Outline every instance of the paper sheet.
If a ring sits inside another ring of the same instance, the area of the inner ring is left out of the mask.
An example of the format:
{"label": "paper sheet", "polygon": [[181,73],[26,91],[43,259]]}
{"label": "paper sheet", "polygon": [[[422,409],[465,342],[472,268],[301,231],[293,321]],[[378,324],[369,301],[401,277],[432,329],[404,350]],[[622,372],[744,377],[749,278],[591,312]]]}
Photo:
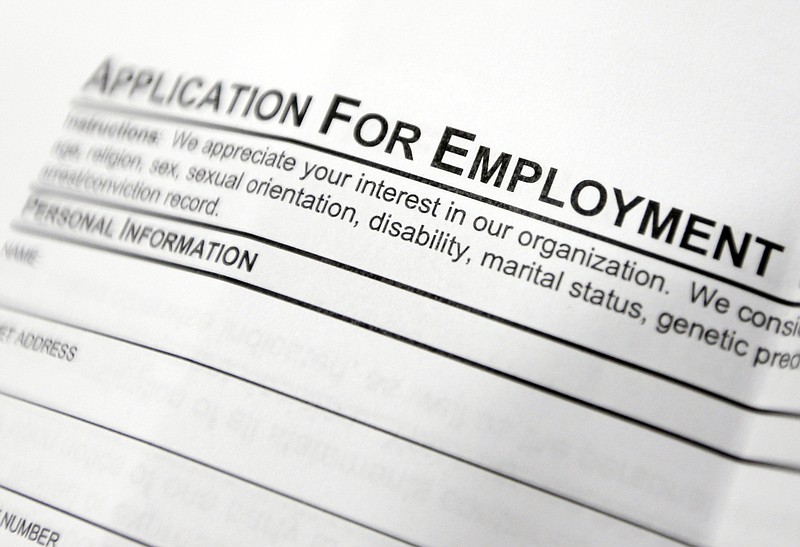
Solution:
{"label": "paper sheet", "polygon": [[370,3],[151,3],[7,4],[0,28],[2,197],[0,209],[0,545],[20,545],[429,545],[794,545],[800,537],[796,501],[800,495],[800,253],[797,248],[798,36],[799,9],[791,4],[522,3],[383,6]]}

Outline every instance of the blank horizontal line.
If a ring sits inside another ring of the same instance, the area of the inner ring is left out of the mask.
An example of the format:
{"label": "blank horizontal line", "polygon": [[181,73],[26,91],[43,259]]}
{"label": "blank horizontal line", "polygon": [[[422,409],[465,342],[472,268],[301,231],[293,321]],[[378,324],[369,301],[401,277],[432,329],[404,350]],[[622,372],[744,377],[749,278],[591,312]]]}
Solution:
{"label": "blank horizontal line", "polygon": [[656,253],[540,214],[449,185],[405,171],[298,139],[174,115],[115,105],[104,104],[83,98],[72,100],[74,106],[125,114],[174,123],[233,133],[292,144],[363,165],[430,186],[519,215],[573,232],[662,262],[694,273],[699,274],[785,306],[800,307],[800,302],[792,301],[737,281]]}
{"label": "blank horizontal line", "polygon": [[417,545],[405,539],[351,518],[287,493],[211,464],[144,439],[122,431],[41,403],[13,394],[0,390],[0,394],[6,397],[103,430],[161,451],[237,480],[288,499],[308,507],[392,539],[408,545]]}

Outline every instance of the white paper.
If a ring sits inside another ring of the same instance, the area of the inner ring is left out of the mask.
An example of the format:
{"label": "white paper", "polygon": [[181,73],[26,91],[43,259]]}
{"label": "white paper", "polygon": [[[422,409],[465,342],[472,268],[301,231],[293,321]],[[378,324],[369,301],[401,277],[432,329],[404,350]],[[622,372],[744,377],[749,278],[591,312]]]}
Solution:
{"label": "white paper", "polygon": [[412,544],[417,545],[794,545],[800,537],[796,500],[800,494],[800,253],[797,248],[798,10],[794,5],[589,3],[404,5],[240,3],[7,4],[0,34],[3,181],[0,224],[0,545],[82,545]]}

